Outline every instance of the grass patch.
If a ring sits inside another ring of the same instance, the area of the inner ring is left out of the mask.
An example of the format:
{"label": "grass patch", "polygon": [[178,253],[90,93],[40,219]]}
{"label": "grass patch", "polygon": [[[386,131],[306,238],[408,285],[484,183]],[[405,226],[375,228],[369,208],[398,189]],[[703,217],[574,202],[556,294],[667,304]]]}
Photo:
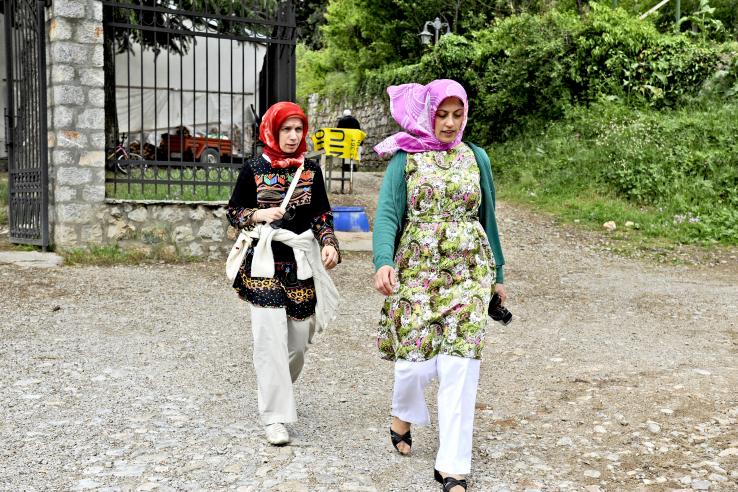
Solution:
{"label": "grass patch", "polygon": [[[561,218],[601,229],[604,222],[615,221],[618,228],[613,236],[654,243],[738,245],[738,105],[672,111],[632,110],[610,102],[587,108],[575,108],[564,120],[542,127],[530,128],[518,138],[493,147],[491,151],[500,197],[514,201],[532,204]],[[626,222],[633,222],[629,228],[624,227]]]}
{"label": "grass patch", "polygon": [[202,261],[201,258],[180,254],[175,248],[165,246],[153,248],[149,250],[135,249],[123,249],[116,245],[94,246],[57,251],[64,259],[65,265],[93,265],[102,266],[126,264],[133,265],[147,263],[189,263]]}
{"label": "grass patch", "polygon": [[106,198],[134,200],[171,200],[194,201],[227,201],[230,197],[232,190],[232,184],[236,181],[240,168],[235,167],[212,169],[207,172],[201,169],[161,168],[154,169],[148,168],[133,167],[127,170],[127,174],[117,173],[106,171]]}

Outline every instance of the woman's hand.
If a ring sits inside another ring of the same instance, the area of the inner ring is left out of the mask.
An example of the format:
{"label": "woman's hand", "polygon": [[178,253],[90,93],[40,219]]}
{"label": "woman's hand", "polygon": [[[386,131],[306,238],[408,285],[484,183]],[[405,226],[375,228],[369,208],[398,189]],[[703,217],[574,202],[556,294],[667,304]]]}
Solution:
{"label": "woman's hand", "polygon": [[251,218],[254,224],[262,223],[266,223],[268,224],[274,221],[278,220],[282,218],[285,212],[281,207],[273,207],[269,208],[256,210]]}
{"label": "woman's hand", "polygon": [[395,269],[388,265],[385,265],[380,267],[375,274],[375,288],[381,293],[386,296],[391,294],[397,284]]}
{"label": "woman's hand", "polygon": [[324,267],[329,270],[333,268],[337,265],[338,261],[338,254],[335,248],[331,245],[327,245],[322,248],[321,256]]}
{"label": "woman's hand", "polygon": [[507,298],[507,295],[505,291],[504,284],[498,283],[495,286],[495,291],[498,295],[499,296],[501,301],[501,305],[505,305],[504,304]]}

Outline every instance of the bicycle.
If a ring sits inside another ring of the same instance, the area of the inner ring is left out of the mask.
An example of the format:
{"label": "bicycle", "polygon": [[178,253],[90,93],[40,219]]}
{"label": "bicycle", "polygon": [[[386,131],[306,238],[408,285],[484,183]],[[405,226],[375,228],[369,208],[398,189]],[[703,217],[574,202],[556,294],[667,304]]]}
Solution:
{"label": "bicycle", "polygon": [[117,143],[115,148],[106,155],[106,167],[110,170],[124,174],[128,174],[127,168],[131,166],[127,164],[122,165],[121,161],[137,160],[142,161],[143,157],[137,153],[129,152],[125,147],[124,143],[127,138],[127,134],[123,133]]}

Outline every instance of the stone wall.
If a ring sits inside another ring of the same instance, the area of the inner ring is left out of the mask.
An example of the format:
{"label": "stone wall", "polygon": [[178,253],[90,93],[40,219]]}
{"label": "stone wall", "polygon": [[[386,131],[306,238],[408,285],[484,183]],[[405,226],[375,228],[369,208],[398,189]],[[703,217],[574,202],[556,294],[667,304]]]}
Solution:
{"label": "stone wall", "polygon": [[236,230],[229,226],[224,202],[178,202],[108,200],[107,206],[99,220],[104,229],[104,235],[107,241],[116,243],[124,249],[136,250],[148,255],[164,248],[170,254],[174,254],[214,259],[226,257],[236,239]]}
{"label": "stone wall", "polygon": [[133,201],[105,200],[105,145],[103,47],[103,13],[101,0],[59,0],[53,2],[47,12],[48,45],[47,60],[49,73],[48,106],[49,175],[50,181],[50,222],[52,243],[60,250],[99,244],[117,244],[125,249],[135,249],[147,254],[160,247],[182,255],[215,258],[221,258],[229,252],[235,238],[235,231],[229,227],[225,214],[225,203]]}
{"label": "stone wall", "polygon": [[335,127],[338,120],[342,115],[344,109],[350,109],[359,122],[363,131],[368,134],[362,146],[362,165],[360,169],[384,169],[387,160],[381,158],[372,150],[373,146],[389,135],[400,130],[400,128],[391,116],[389,110],[389,102],[381,97],[368,98],[358,103],[348,103],[344,101],[334,101],[314,94],[309,97],[306,109],[312,132],[316,129],[328,127]]}
{"label": "stone wall", "polygon": [[105,209],[105,168],[103,44],[102,3],[98,0],[60,0],[52,2],[47,11],[48,44],[47,61],[49,71],[48,98],[48,122],[50,205],[49,217],[52,243],[64,248],[105,242],[104,231],[96,217]]}

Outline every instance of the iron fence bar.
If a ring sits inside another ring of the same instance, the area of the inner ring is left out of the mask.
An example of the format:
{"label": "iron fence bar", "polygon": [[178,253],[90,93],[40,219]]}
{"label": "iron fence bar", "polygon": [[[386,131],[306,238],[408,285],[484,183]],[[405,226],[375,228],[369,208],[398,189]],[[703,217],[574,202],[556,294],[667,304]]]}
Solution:
{"label": "iron fence bar", "polygon": [[[180,116],[180,140],[179,138],[180,146],[179,150],[180,158],[180,162],[184,162],[185,146],[185,131],[183,117],[184,119],[184,96],[182,90],[184,85],[183,74],[183,53],[181,49],[179,54],[180,60],[180,72],[179,76],[180,100],[180,106],[179,110]],[[156,190],[156,184],[155,186],[155,192]],[[193,158],[194,161],[194,155]]]}
{"label": "iron fence bar", "polygon": [[[205,8],[204,12],[180,9],[173,9],[165,7],[147,6],[142,6],[141,10],[154,13],[160,13],[196,17],[205,19],[224,20],[242,24],[251,24],[271,26],[282,26],[291,27],[290,22],[271,19],[269,17],[259,18],[254,18],[238,16],[230,16],[208,12],[207,7],[207,2],[205,2]],[[132,4],[103,0],[102,5],[127,10],[138,9],[138,7],[132,7]]]}
{"label": "iron fence bar", "polygon": [[[171,130],[170,121],[170,112],[171,106],[170,102],[171,86],[170,76],[171,66],[171,54],[169,49],[167,49],[167,92],[166,90],[167,98],[167,127],[166,131],[168,135]],[[167,141],[167,152],[171,154],[171,142]],[[167,178],[169,182],[171,179],[171,173],[169,169],[167,169]],[[171,42],[170,34],[167,34],[167,46],[169,46]],[[159,170],[158,166],[154,168],[154,176],[158,175]],[[158,128],[154,128],[155,135],[154,138],[156,140]],[[170,192],[171,188],[170,184],[167,184],[168,193]],[[144,125],[142,121],[142,128]]]}
{"label": "iron fence bar", "polygon": [[48,146],[47,123],[47,105],[46,60],[45,55],[46,51],[45,36],[46,38],[45,25],[45,0],[37,0],[36,4],[37,10],[37,23],[38,61],[39,99],[39,138],[38,136],[40,159],[39,163],[41,167],[41,218],[42,246],[43,251],[47,250],[49,243],[48,210]]}
{"label": "iron fence bar", "polygon": [[245,42],[252,42],[262,44],[279,44],[296,45],[296,39],[290,39],[268,38],[244,35],[214,33],[210,33],[191,31],[183,29],[156,27],[119,22],[111,22],[107,24],[113,27],[138,29],[153,32],[157,32],[175,34],[180,36],[195,37],[210,37],[222,39],[232,39]]}

